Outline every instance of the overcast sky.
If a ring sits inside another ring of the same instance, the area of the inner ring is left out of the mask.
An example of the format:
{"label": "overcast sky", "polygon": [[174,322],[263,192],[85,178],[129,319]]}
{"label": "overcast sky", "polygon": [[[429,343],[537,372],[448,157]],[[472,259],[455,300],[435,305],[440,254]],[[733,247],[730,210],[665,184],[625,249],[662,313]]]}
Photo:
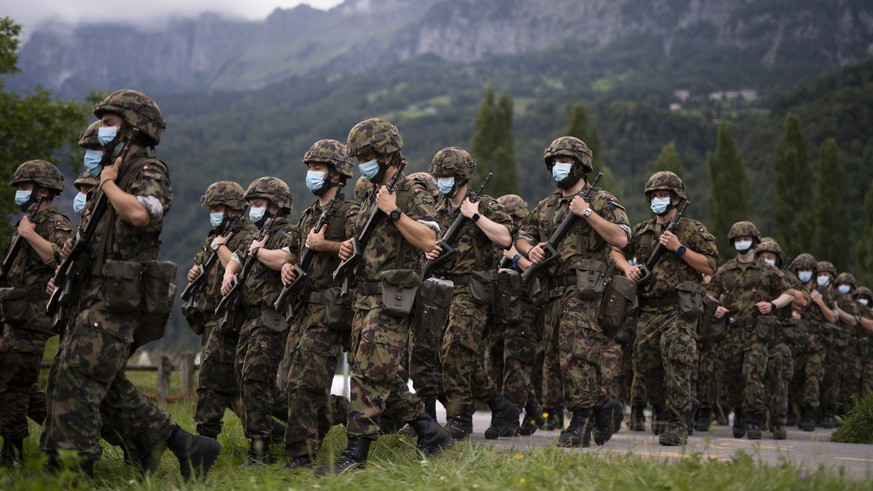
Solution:
{"label": "overcast sky", "polygon": [[84,21],[129,20],[133,23],[140,24],[165,20],[171,17],[186,17],[195,16],[205,12],[215,12],[230,17],[240,17],[253,20],[266,18],[276,7],[290,8],[304,2],[315,8],[326,10],[340,3],[344,0],[141,0],[112,0],[108,1],[90,0],[0,0],[0,17],[11,17],[14,21],[23,26],[25,38],[29,35],[31,29],[46,21],[57,20],[75,24]]}

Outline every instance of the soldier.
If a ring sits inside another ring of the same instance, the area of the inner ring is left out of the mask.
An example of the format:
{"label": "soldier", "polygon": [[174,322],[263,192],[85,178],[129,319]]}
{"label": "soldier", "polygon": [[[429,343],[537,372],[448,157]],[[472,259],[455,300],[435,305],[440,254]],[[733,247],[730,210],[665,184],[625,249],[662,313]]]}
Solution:
{"label": "soldier", "polygon": [[[589,189],[586,177],[593,169],[592,153],[584,142],[574,137],[565,136],[556,139],[544,150],[544,163],[557,184],[558,190],[540,202],[525,222],[515,244],[519,252],[535,263],[542,263],[547,257],[543,246],[560,223],[571,213],[578,218],[564,239],[556,248],[560,256],[555,274],[548,278],[551,292],[545,315],[544,339],[546,343],[556,343],[560,350],[560,376],[565,406],[574,413],[567,429],[558,437],[561,446],[589,446],[592,426],[595,443],[604,445],[612,436],[614,419],[622,404],[605,393],[600,378],[600,356],[605,339],[597,323],[596,314],[600,292],[593,288],[578,289],[577,279],[605,273],[610,246],[625,247],[631,234],[626,213],[614,196],[598,188]],[[590,192],[587,202],[579,194],[583,192]]]}
{"label": "soldier", "polygon": [[859,400],[862,368],[861,337],[863,329],[859,322],[860,318],[860,310],[852,295],[856,285],[855,277],[849,272],[842,272],[836,277],[835,282],[836,291],[834,297],[834,307],[837,315],[842,337],[847,340],[840,373],[839,413],[844,416],[848,413],[849,409]]}
{"label": "soldier", "polygon": [[768,356],[768,345],[778,322],[774,315],[776,310],[788,306],[793,300],[788,283],[778,271],[755,257],[754,248],[761,241],[761,234],[752,222],[741,221],[732,225],[728,235],[729,241],[737,253],[736,258],[728,261],[718,269],[707,287],[708,294],[719,301],[715,314],[716,320],[730,314],[730,325],[722,346],[725,373],[735,375],[726,379],[727,391],[730,405],[735,411],[733,433],[735,438],[760,439],[765,410],[767,406],[764,380]]}
{"label": "soldier", "polygon": [[[276,427],[272,414],[277,394],[276,379],[279,364],[283,356],[288,322],[272,307],[282,287],[280,272],[288,253],[285,243],[296,228],[286,219],[292,208],[292,196],[288,185],[280,179],[273,177],[262,177],[252,181],[243,197],[250,204],[249,219],[261,233],[234,251],[226,266],[220,292],[226,297],[237,282],[242,281],[239,292],[240,298],[241,319],[222,321],[221,329],[239,333],[236,347],[234,367],[242,398],[244,432],[250,443],[246,464],[272,464],[274,460],[269,448],[269,440]],[[252,265],[244,278],[237,277],[243,270],[243,261]]]}
{"label": "soldier", "polygon": [[[765,378],[768,390],[770,394],[769,407],[769,420],[770,430],[774,439],[783,440],[787,438],[785,426],[788,422],[789,400],[789,386],[794,374],[795,367],[791,347],[788,343],[793,341],[786,338],[784,334],[787,330],[779,329],[768,346],[768,359]],[[785,322],[794,315],[800,317],[799,311],[806,308],[810,301],[809,296],[801,282],[790,273],[782,273],[791,288],[790,293],[793,297],[793,301],[790,305],[791,309],[779,309],[774,314]],[[756,249],[756,255],[767,264],[781,272],[784,254],[779,244],[772,238],[764,237]]]}
{"label": "soldier", "polygon": [[73,203],[73,212],[82,217],[90,194],[91,195],[93,190],[99,183],[99,178],[91,175],[88,171],[85,171],[80,174],[74,182],[74,185],[77,189],[79,191],[75,197]]}
{"label": "soldier", "polygon": [[865,286],[859,286],[854,292],[854,297],[859,309],[860,313],[858,320],[861,327],[861,333],[859,341],[859,349],[861,356],[863,368],[861,378],[861,398],[865,397],[873,391],[873,307],[873,292]]}
{"label": "soldier", "polygon": [[[303,164],[307,167],[306,186],[318,199],[303,212],[289,243],[289,251],[282,269],[282,280],[285,285],[291,284],[298,278],[294,267],[304,250],[308,251],[308,265],[303,265],[308,276],[304,294],[299,304],[295,306],[294,319],[286,341],[286,363],[287,375],[285,385],[288,397],[285,449],[291,459],[285,467],[291,469],[311,466],[327,430],[336,422],[345,421],[345,414],[333,414],[335,405],[330,393],[333,376],[349,335],[350,325],[335,326],[328,323],[324,299],[325,291],[333,285],[331,274],[339,263],[338,254],[341,242],[352,236],[351,224],[359,210],[359,205],[346,199],[344,194],[337,195],[337,186],[353,176],[353,166],[346,154],[345,145],[335,140],[319,140],[313,144],[303,157]],[[328,203],[332,206],[325,227],[315,230]]]}
{"label": "soldier", "polygon": [[[625,275],[636,282],[645,281],[640,287],[640,313],[633,352],[633,369],[637,382],[642,384],[658,418],[665,417],[656,422],[653,417],[653,426],[662,425],[659,437],[660,445],[675,446],[684,444],[689,430],[687,423],[693,416],[698,404],[694,397],[693,374],[697,364],[696,330],[700,309],[683,310],[686,303],[682,296],[701,298],[703,276],[715,273],[718,254],[714,237],[701,222],[683,216],[672,231],[666,230],[666,226],[676,215],[680,206],[688,199],[684,183],[674,172],[660,171],[653,174],[646,183],[644,193],[655,217],[635,226],[631,240],[623,251],[613,251],[612,256]],[[635,257],[642,263],[649,259],[659,243],[666,251],[648,273],[638,265],[631,265],[627,259]]]}
{"label": "soldier", "polygon": [[[461,213],[466,219],[461,227],[453,256],[435,268],[435,275],[453,281],[454,291],[445,326],[440,353],[447,404],[446,409],[446,428],[455,439],[467,438],[472,432],[472,414],[469,409],[478,400],[486,402],[492,411],[491,425],[485,432],[485,439],[495,439],[501,436],[513,436],[518,427],[519,405],[523,406],[526,400],[508,401],[497,389],[482,365],[479,350],[493,296],[494,278],[487,273],[495,268],[493,243],[505,249],[511,245],[510,218],[496,200],[487,195],[480,196],[478,202],[470,201],[469,182],[475,175],[476,162],[467,151],[459,147],[446,147],[435,154],[428,170],[437,180],[443,199],[436,207],[436,218],[441,228],[447,231]],[[437,244],[427,255],[428,260],[435,261],[444,250]]]}
{"label": "soldier", "polygon": [[[87,277],[78,285],[78,313],[63,338],[48,387],[50,427],[43,434],[40,447],[50,455],[49,468],[61,467],[59,450],[78,453],[80,469],[92,475],[94,462],[101,456],[99,406],[111,416],[129,422],[129,430],[150,471],[156,468],[163,450],[168,447],[178,457],[183,477],[204,476],[217,457],[221,446],[217,441],[194,436],[180,428],[169,415],[140,393],[125,376],[124,369],[139,327],[150,327],[159,318],[165,323],[169,313],[169,298],[171,267],[159,261],[159,238],[165,217],[172,203],[172,191],[166,165],[152,154],[165,127],[158,105],[144,93],[125,89],[113,93],[96,105],[93,112],[102,121],[97,135],[104,149],[99,188],[93,201],[107,200],[109,205],[103,214],[89,217],[96,222],[96,231],[90,243],[85,245],[91,262]],[[71,250],[72,244],[69,240],[64,247],[66,254]],[[141,295],[141,287],[151,292],[149,296]],[[126,141],[130,146],[123,155]]]}
{"label": "soldier", "polygon": [[[835,417],[838,413],[838,402],[840,391],[841,373],[848,343],[848,333],[841,329],[835,302],[835,290],[832,283],[836,277],[836,269],[830,261],[818,261],[816,268],[816,289],[826,303],[825,307],[830,311],[828,323],[821,325],[821,332],[826,349],[825,362],[825,369],[820,396],[822,408],[820,426],[828,430],[836,427]],[[817,295],[813,293],[811,298],[815,301]]]}
{"label": "soldier", "polygon": [[52,335],[50,323],[43,310],[47,299],[45,288],[57,264],[55,257],[71,234],[71,224],[51,203],[64,189],[63,176],[54,164],[41,160],[31,160],[20,165],[11,177],[10,184],[16,189],[15,203],[26,213],[18,223],[3,264],[0,293],[0,310],[3,322],[0,337],[0,409],[0,435],[3,439],[3,446],[0,452],[0,467],[11,467],[17,462],[23,462],[23,441],[28,436],[27,415],[42,425],[46,415],[45,393],[37,388],[39,368],[46,342]]}
{"label": "soldier", "polygon": [[357,200],[363,202],[369,192],[373,187],[372,185],[365,177],[361,176],[356,182],[354,190],[354,194]]}
{"label": "soldier", "polygon": [[[409,422],[418,435],[418,446],[425,454],[433,454],[452,443],[452,438],[424,409],[423,403],[411,392],[398,374],[398,368],[406,358],[411,306],[410,299],[414,298],[417,273],[406,268],[417,261],[418,253],[433,250],[439,228],[436,222],[432,196],[422,185],[397,174],[406,163],[402,153],[403,141],[396,127],[388,121],[374,118],[357,123],[349,132],[347,147],[348,155],[357,159],[360,173],[376,186],[376,190],[368,195],[362,207],[365,212],[358,215],[354,221],[355,233],[361,233],[373,213],[380,213],[372,223],[370,240],[359,253],[361,260],[355,292],[350,375],[351,396],[346,431],[349,439],[347,448],[332,466],[318,467],[317,474],[337,473],[347,469],[361,467],[366,462],[371,442],[378,437],[380,414],[387,409],[400,421]],[[352,258],[355,252],[355,238],[342,243],[339,254],[342,262]],[[390,182],[397,183],[393,193],[385,186]]]}
{"label": "soldier", "polygon": [[[243,420],[239,390],[235,377],[234,362],[238,336],[235,331],[225,331],[219,328],[219,320],[214,311],[221,297],[220,289],[226,267],[231,260],[233,252],[250,243],[258,229],[242,214],[245,207],[244,191],[238,183],[231,181],[220,181],[210,185],[200,200],[201,206],[208,208],[211,228],[194,257],[194,264],[186,276],[190,283],[203,274],[207,275],[204,283],[191,300],[192,309],[182,307],[187,320],[195,334],[201,335],[201,359],[197,391],[198,399],[194,417],[198,434],[215,439],[221,433],[223,415],[228,408]],[[203,270],[214,254],[213,263],[209,270]]]}
{"label": "soldier", "polygon": [[817,263],[812,254],[802,253],[797,256],[793,263],[793,271],[810,298],[810,306],[800,312],[801,319],[806,322],[808,338],[803,347],[795,352],[795,366],[794,377],[789,392],[801,409],[801,418],[798,427],[804,431],[815,431],[816,415],[820,408],[820,393],[825,371],[826,348],[823,337],[826,329],[826,324],[835,322],[830,298],[826,297],[827,291],[822,292],[815,288],[816,281]]}

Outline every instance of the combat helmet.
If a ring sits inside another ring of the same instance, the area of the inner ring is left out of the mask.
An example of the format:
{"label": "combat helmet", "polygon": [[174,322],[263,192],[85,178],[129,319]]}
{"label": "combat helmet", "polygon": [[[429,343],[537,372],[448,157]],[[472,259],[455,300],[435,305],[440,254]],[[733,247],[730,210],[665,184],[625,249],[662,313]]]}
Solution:
{"label": "combat helmet", "polygon": [[281,208],[283,208],[288,211],[292,210],[292,195],[288,186],[284,181],[278,178],[265,176],[255,180],[250,184],[245,193],[244,198],[246,201],[256,198],[262,198],[267,200]]}
{"label": "combat helmet", "polygon": [[112,93],[93,107],[93,114],[100,119],[107,112],[119,114],[127,125],[140,130],[141,134],[147,137],[149,146],[157,146],[160,142],[160,137],[166,126],[161,112],[158,106],[152,98],[142,92],[129,89],[123,89]]}
{"label": "combat helmet", "polygon": [[781,267],[784,263],[784,253],[781,247],[776,240],[770,237],[764,237],[756,248],[756,256],[762,252],[770,252],[776,254],[777,258],[776,266]]}
{"label": "combat helmet", "polygon": [[354,167],[349,158],[344,144],[336,140],[330,139],[323,139],[314,143],[305,154],[303,158],[303,164],[307,165],[311,163],[322,163],[333,167],[342,177],[349,178],[353,176]]}
{"label": "combat helmet", "polygon": [[74,186],[80,191],[82,191],[82,187],[85,186],[92,188],[96,187],[99,183],[99,178],[92,175],[87,171],[85,171],[77,177],[77,178],[74,182]]}
{"label": "combat helmet", "polygon": [[514,194],[509,194],[500,197],[497,199],[498,203],[502,205],[507,213],[511,216],[513,220],[523,220],[528,216],[529,212],[527,203],[519,196]]}
{"label": "combat helmet", "polygon": [[854,290],[857,284],[855,278],[851,273],[847,272],[843,272],[837,275],[834,283],[838,285],[841,284],[850,284]]}
{"label": "combat helmet", "polygon": [[728,234],[728,240],[731,241],[738,237],[745,236],[749,236],[753,237],[753,243],[760,243],[762,237],[757,227],[751,221],[740,221],[732,225]]}
{"label": "combat helmet", "polygon": [[429,173],[438,178],[443,177],[456,177],[464,180],[468,180],[475,176],[476,162],[467,150],[454,146],[444,148],[436,153],[431,162],[428,171]]}
{"label": "combat helmet", "polygon": [[366,197],[367,193],[374,187],[365,177],[362,176],[358,178],[355,186],[354,193],[357,200],[363,201]]}
{"label": "combat helmet", "polygon": [[427,172],[416,172],[409,175],[408,178],[411,180],[416,180],[422,182],[429,193],[435,198],[439,195],[439,190],[436,179],[435,180],[434,176]]}
{"label": "combat helmet", "polygon": [[556,139],[544,150],[544,163],[548,170],[551,171],[555,158],[563,156],[571,157],[582,166],[583,170],[582,174],[589,174],[593,169],[593,153],[582,140],[571,136],[564,136]]}
{"label": "combat helmet", "polygon": [[98,139],[98,128],[103,124],[99,120],[92,123],[80,134],[80,138],[78,142],[79,147],[89,150],[102,150],[102,147]]}
{"label": "combat helmet", "polygon": [[13,187],[26,182],[32,182],[44,188],[56,191],[59,193],[64,190],[64,180],[63,176],[57,167],[52,163],[42,160],[31,160],[21,164],[16,170],[10,179],[10,183]]}
{"label": "combat helmet", "polygon": [[349,132],[346,146],[349,157],[355,157],[364,153],[370,149],[381,155],[385,155],[400,151],[403,146],[403,140],[397,129],[392,123],[380,118],[372,118],[357,123]]}
{"label": "combat helmet", "polygon": [[835,266],[831,262],[827,261],[819,261],[816,267],[816,271],[819,273],[825,272],[829,273],[836,278],[837,272]]}
{"label": "combat helmet", "polygon": [[645,185],[644,194],[649,201],[651,201],[651,194],[657,191],[670,191],[679,198],[683,200],[688,200],[684,183],[680,177],[671,171],[657,171],[647,181]]}
{"label": "combat helmet", "polygon": [[809,253],[801,253],[795,258],[793,263],[793,267],[795,271],[804,270],[811,270],[814,274],[817,270],[817,262],[814,257]]}
{"label": "combat helmet", "polygon": [[245,206],[245,194],[240,184],[232,181],[220,181],[210,185],[206,190],[200,201],[201,206],[206,207],[219,205],[223,205],[235,210],[242,210]]}
{"label": "combat helmet", "polygon": [[854,290],[853,295],[856,300],[861,297],[865,297],[869,300],[867,305],[869,308],[871,305],[869,302],[873,300],[873,291],[869,288],[865,286],[859,286]]}

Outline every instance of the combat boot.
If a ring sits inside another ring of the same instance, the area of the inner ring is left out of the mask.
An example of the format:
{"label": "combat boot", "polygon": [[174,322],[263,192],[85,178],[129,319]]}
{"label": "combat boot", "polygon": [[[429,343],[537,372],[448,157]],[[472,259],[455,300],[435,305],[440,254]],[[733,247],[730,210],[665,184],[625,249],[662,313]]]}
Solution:
{"label": "combat boot", "polygon": [[711,416],[712,412],[711,408],[701,408],[694,419],[693,428],[697,431],[702,431],[706,432],[710,431],[711,421]]}
{"label": "combat boot", "polygon": [[541,405],[532,399],[525,405],[525,413],[522,419],[522,422],[517,433],[519,436],[528,436],[532,435],[536,432],[538,423],[541,419],[543,410]]}
{"label": "combat boot", "polygon": [[685,426],[687,431],[687,435],[689,436],[693,435],[694,430],[693,423],[698,412],[700,407],[699,401],[695,397],[690,397],[691,407],[689,411],[684,415],[685,421]]}
{"label": "combat boot", "polygon": [[787,437],[787,433],[785,428],[782,424],[778,423],[773,423],[775,424],[771,424],[770,428],[772,435],[773,439],[778,440],[785,440]]}
{"label": "combat boot", "polygon": [[418,436],[418,449],[426,455],[431,456],[435,455],[454,444],[454,440],[450,433],[425,411],[421,416],[408,423],[415,431]]}
{"label": "combat boot", "polygon": [[283,443],[286,429],[286,426],[278,420],[273,419],[273,426],[270,435],[270,443]]}
{"label": "combat boot", "polygon": [[616,412],[615,417],[613,423],[613,434],[619,433],[624,419],[624,409],[622,404],[622,410]]}
{"label": "combat boot", "polygon": [[590,409],[581,409],[573,412],[573,416],[567,428],[560,433],[558,442],[560,447],[581,447],[585,448],[590,447],[591,430]]}
{"label": "combat boot", "polygon": [[670,410],[667,417],[667,421],[662,431],[659,436],[659,444],[665,446],[677,446],[684,445],[687,440],[687,428],[684,419],[678,416]]}
{"label": "combat boot", "polygon": [[814,410],[812,407],[804,406],[803,410],[802,417],[799,427],[802,431],[811,432],[815,430],[815,423]]}
{"label": "combat boot", "polygon": [[217,440],[199,436],[195,436],[176,426],[167,442],[168,447],[179,460],[181,474],[186,481],[193,477],[198,480],[206,477],[208,472],[220,453],[221,445]]}
{"label": "combat boot", "polygon": [[667,421],[667,415],[668,411],[666,405],[663,403],[653,403],[651,428],[654,435],[658,435],[662,432]]}
{"label": "combat boot", "polygon": [[288,463],[285,464],[284,468],[290,470],[294,470],[306,468],[310,468],[314,466],[314,462],[312,458],[308,455],[303,455],[292,458]]}
{"label": "combat boot", "polygon": [[267,465],[272,464],[276,461],[270,451],[269,443],[266,439],[254,438],[251,441],[246,460],[244,465],[252,465],[263,464]]}
{"label": "combat boot", "polygon": [[468,438],[473,430],[472,417],[465,407],[460,414],[447,416],[445,429],[448,431],[454,440],[460,440]]}
{"label": "combat boot", "polygon": [[826,410],[821,421],[820,426],[826,429],[831,429],[836,428],[836,422],[833,411]]}
{"label": "combat boot", "polygon": [[640,404],[632,406],[630,418],[629,423],[629,428],[633,431],[641,432],[645,430],[645,416],[644,412],[645,408],[645,405],[638,405]]}
{"label": "combat boot", "polygon": [[373,440],[367,437],[361,436],[349,437],[347,448],[335,462],[333,465],[325,465],[317,467],[315,475],[321,477],[331,474],[339,474],[349,469],[363,468],[367,460],[370,445]]}
{"label": "combat boot", "polygon": [[540,427],[543,431],[563,430],[564,426],[564,413],[563,408],[557,407],[551,408],[543,408],[543,421]]}
{"label": "combat boot", "polygon": [[437,418],[436,409],[436,405],[437,399],[432,397],[422,397],[421,399],[424,404],[425,408],[425,412],[430,415],[432,419],[436,420]]}
{"label": "combat boot", "polygon": [[732,430],[734,438],[743,438],[746,433],[746,426],[745,415],[742,409],[735,410],[733,423]]}
{"label": "combat boot", "polygon": [[747,421],[746,426],[746,433],[749,440],[760,440],[762,436],[762,433],[760,428],[763,418],[761,414],[750,414]]}
{"label": "combat boot", "polygon": [[490,427],[485,431],[484,435],[486,439],[496,439],[502,436],[506,437],[510,437],[515,435],[519,427],[519,416],[521,411],[513,404],[502,395],[498,394],[488,401],[488,405],[492,412],[491,423]]}
{"label": "combat boot", "polygon": [[23,438],[18,438],[4,437],[3,447],[0,451],[0,467],[12,468],[17,464],[23,463]]}
{"label": "combat boot", "polygon": [[593,431],[594,441],[597,445],[603,445],[611,438],[614,433],[614,425],[616,414],[621,412],[623,408],[623,404],[614,398],[607,396],[606,400],[599,406],[594,409],[594,427]]}

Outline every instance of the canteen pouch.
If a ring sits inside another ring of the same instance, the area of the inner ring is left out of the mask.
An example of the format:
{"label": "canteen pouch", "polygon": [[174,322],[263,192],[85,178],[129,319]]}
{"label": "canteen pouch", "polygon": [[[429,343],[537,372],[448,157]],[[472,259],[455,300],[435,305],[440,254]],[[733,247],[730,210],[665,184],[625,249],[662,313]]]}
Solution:
{"label": "canteen pouch", "polygon": [[782,322],[782,334],[784,339],[787,343],[796,347],[801,348],[805,346],[809,338],[808,327],[808,323],[802,319],[788,318]]}
{"label": "canteen pouch", "polygon": [[782,327],[781,322],[775,316],[769,315],[760,315],[756,318],[755,327],[755,331],[760,342],[769,343],[773,341]]}
{"label": "canteen pouch", "polygon": [[516,323],[520,321],[522,317],[522,307],[520,299],[521,287],[522,287],[520,275],[517,271],[509,268],[499,268],[497,274],[496,285],[494,291],[494,301],[492,305],[492,318],[495,322],[512,323]]}
{"label": "canteen pouch", "polygon": [[424,281],[421,286],[419,303],[417,328],[420,334],[416,339],[441,339],[441,334],[447,318],[454,291],[454,283],[450,280],[431,277]]}
{"label": "canteen pouch", "polygon": [[494,298],[494,284],[497,278],[497,270],[487,270],[485,271],[475,271],[470,274],[470,283],[469,288],[473,302],[479,305],[492,305]]}
{"label": "canteen pouch", "polygon": [[142,283],[142,292],[143,296],[142,309],[143,314],[148,315],[162,315],[170,312],[170,307],[173,302],[169,299],[168,294],[170,289],[171,281],[176,276],[177,266],[175,263],[168,261],[149,261],[142,264],[143,268]]}
{"label": "canteen pouch", "polygon": [[[175,300],[177,288],[175,284],[170,283],[167,288],[166,293],[166,311],[152,314],[143,314],[139,324],[134,331],[134,346],[140,346],[163,337]],[[201,333],[203,329],[201,326]]]}
{"label": "canteen pouch", "polygon": [[683,281],[676,285],[680,316],[687,321],[695,321],[700,318],[704,311],[703,298],[705,295],[705,290],[700,284],[690,281]]}
{"label": "canteen pouch", "polygon": [[600,297],[604,292],[606,280],[605,275],[607,268],[607,264],[602,261],[594,259],[583,259],[578,262],[576,266],[576,279],[577,295],[584,300],[592,300]]}
{"label": "canteen pouch", "polygon": [[402,318],[408,316],[412,311],[421,282],[420,276],[414,271],[410,269],[396,269],[382,272],[380,284],[382,293],[382,299],[383,307],[386,313],[392,316]]}
{"label": "canteen pouch", "polygon": [[24,324],[29,318],[29,314],[28,291],[23,288],[13,288],[0,288],[0,316],[4,322],[13,325]]}
{"label": "canteen pouch", "polygon": [[118,314],[129,314],[138,310],[142,302],[142,275],[143,267],[142,263],[130,261],[107,260],[102,269],[102,274],[105,278],[105,295],[108,312]]}
{"label": "canteen pouch", "polygon": [[629,310],[633,305],[636,294],[636,282],[622,275],[615,275],[606,287],[603,294],[599,311],[598,322],[604,334],[610,338],[614,338],[625,324],[625,320]]}
{"label": "canteen pouch", "polygon": [[325,290],[322,295],[323,302],[325,309],[325,322],[329,329],[340,332],[350,332],[353,318],[353,309],[352,304],[353,292],[350,291],[343,295],[341,287],[332,287]]}
{"label": "canteen pouch", "polygon": [[181,309],[182,314],[194,334],[200,335],[205,331],[204,318],[204,313],[199,309],[199,305],[196,299],[192,298],[182,304]]}
{"label": "canteen pouch", "polygon": [[272,293],[264,297],[261,303],[261,314],[260,319],[262,324],[271,331],[279,333],[285,332],[289,329],[290,325],[282,314],[272,307],[278,297],[279,293]]}
{"label": "canteen pouch", "polygon": [[703,308],[703,312],[699,318],[699,326],[706,326],[711,324],[714,319],[714,316],[718,306],[719,306],[719,302],[714,298],[707,295],[704,295],[702,299]]}

